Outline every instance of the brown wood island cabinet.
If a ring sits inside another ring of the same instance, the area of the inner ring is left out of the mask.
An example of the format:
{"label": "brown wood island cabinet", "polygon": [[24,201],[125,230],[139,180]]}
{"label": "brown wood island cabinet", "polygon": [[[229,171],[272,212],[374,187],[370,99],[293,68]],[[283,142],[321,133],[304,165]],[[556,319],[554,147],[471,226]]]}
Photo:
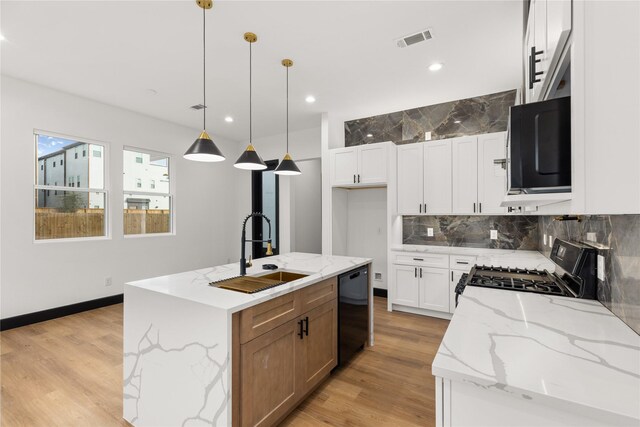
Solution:
{"label": "brown wood island cabinet", "polygon": [[333,277],[233,314],[233,344],[232,349],[233,365],[232,382],[233,426],[273,426],[283,419],[330,374],[331,370],[337,366],[338,352],[338,334],[337,277]]}

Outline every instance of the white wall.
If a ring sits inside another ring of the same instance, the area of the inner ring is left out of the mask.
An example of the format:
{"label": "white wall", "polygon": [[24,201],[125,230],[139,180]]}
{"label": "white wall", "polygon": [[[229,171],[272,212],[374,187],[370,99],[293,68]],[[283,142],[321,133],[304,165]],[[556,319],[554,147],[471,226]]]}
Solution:
{"label": "white wall", "polygon": [[296,162],[302,174],[291,180],[291,211],[292,229],[291,233],[292,245],[291,250],[297,252],[322,253],[322,229],[321,192],[322,188],[321,177],[321,159],[310,159]]}
{"label": "white wall", "polygon": [[[1,204],[0,215],[1,237],[0,310],[3,318],[122,293],[123,282],[221,264],[239,257],[227,243],[239,239],[239,230],[229,225],[239,223],[236,210],[232,207],[237,205],[236,169],[232,167],[239,145],[214,138],[227,158],[227,162],[206,164],[182,160],[182,154],[195,139],[201,129],[191,129],[7,77],[1,76],[1,111],[0,178]],[[111,238],[106,240],[33,243],[33,193],[35,158],[34,129],[105,142],[108,149],[108,184],[110,188],[108,212],[111,219]],[[173,177],[176,181],[176,235],[133,238],[123,238],[122,149],[124,145],[165,152],[172,155]],[[113,285],[105,288],[105,277],[112,277]]]}
{"label": "white wall", "polygon": [[[299,177],[279,176],[279,195],[280,199],[279,212],[280,216],[279,220],[280,228],[279,236],[280,240],[279,253],[290,252],[292,239],[291,228],[293,221],[291,214],[292,198],[291,200],[292,188],[290,183]],[[321,158],[320,127],[290,132],[289,139],[290,154],[296,162],[306,159]],[[253,140],[254,147],[263,160],[282,160],[286,150],[286,134],[280,134],[262,138],[257,138]],[[247,171],[237,170],[236,178],[240,185],[240,194],[237,207],[237,217],[239,221],[251,212],[251,173]],[[233,163],[246,146],[247,142],[238,144],[237,156],[230,162]],[[241,229],[237,229],[237,237],[233,240],[239,243]],[[247,235],[250,236],[250,226],[247,226]],[[239,255],[239,246],[234,246],[237,250]]]}

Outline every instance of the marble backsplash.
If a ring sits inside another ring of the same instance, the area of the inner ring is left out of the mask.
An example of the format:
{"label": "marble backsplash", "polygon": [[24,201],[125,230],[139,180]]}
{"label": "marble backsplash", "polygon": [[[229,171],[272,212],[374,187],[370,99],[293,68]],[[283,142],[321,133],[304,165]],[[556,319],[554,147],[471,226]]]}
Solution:
{"label": "marble backsplash", "polygon": [[514,105],[516,97],[516,90],[502,92],[454,101],[402,111],[354,120],[345,122],[345,146],[353,146],[384,141],[392,141],[398,144],[415,142],[424,139],[425,132],[431,132],[432,140],[496,132],[506,131],[510,107]]}
{"label": "marble backsplash", "polygon": [[[483,248],[538,250],[539,235],[538,217],[532,216],[403,216],[403,244],[410,244]],[[490,239],[490,232],[493,229],[498,231],[498,239],[494,240]],[[428,228],[433,228],[433,237],[428,236]]]}
{"label": "marble backsplash", "polygon": [[602,303],[635,331],[640,334],[640,215],[608,215],[596,216],[583,216],[583,221],[557,221],[552,217],[547,216],[539,217],[539,248],[546,256],[550,255],[551,248],[544,244],[544,235],[565,240],[580,241],[595,244],[587,240],[587,233],[594,233],[596,247],[605,255],[605,281],[598,281],[598,300]]}

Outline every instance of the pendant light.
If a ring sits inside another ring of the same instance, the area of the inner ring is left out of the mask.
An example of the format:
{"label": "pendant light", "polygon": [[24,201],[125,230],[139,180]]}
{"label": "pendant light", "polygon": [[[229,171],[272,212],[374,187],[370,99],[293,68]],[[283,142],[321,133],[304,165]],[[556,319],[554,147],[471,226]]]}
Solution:
{"label": "pendant light", "polygon": [[212,0],[197,0],[196,3],[203,11],[203,109],[203,130],[199,136],[182,157],[188,160],[204,162],[217,162],[224,161],[225,157],[211,139],[206,131],[206,42],[206,10],[212,8]]}
{"label": "pendant light", "polygon": [[286,69],[286,153],[282,161],[275,170],[274,173],[280,175],[300,175],[301,172],[289,154],[289,68],[294,65],[292,59],[283,59],[281,63]]}
{"label": "pendant light", "polygon": [[247,170],[263,170],[267,169],[267,166],[255,150],[252,144],[252,44],[256,42],[257,38],[256,34],[250,32],[244,33],[244,38],[249,44],[249,111],[249,120],[250,118],[249,127],[249,144],[245,150],[234,164],[236,168]]}

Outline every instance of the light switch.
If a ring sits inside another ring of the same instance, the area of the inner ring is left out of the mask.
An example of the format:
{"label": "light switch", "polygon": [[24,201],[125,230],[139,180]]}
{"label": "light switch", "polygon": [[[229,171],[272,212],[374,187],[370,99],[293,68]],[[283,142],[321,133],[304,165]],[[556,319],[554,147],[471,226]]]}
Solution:
{"label": "light switch", "polygon": [[497,230],[490,230],[490,239],[495,240],[499,239],[498,238],[498,234]]}
{"label": "light switch", "polygon": [[604,256],[598,254],[597,259],[597,276],[599,280],[604,281],[606,277],[605,270],[605,260]]}
{"label": "light switch", "polygon": [[431,140],[431,132],[425,132],[425,141],[427,141]]}
{"label": "light switch", "polygon": [[552,249],[553,245],[553,236],[549,235],[549,247],[551,247]]}
{"label": "light switch", "polygon": [[434,235],[434,229],[429,227],[428,229],[427,227],[427,236],[429,237],[433,237]]}
{"label": "light switch", "polygon": [[587,235],[586,239],[589,241],[596,242],[596,233],[594,232],[588,232]]}
{"label": "light switch", "polygon": [[545,245],[546,247],[547,241],[547,234],[545,234],[547,233],[543,234],[543,245]]}

